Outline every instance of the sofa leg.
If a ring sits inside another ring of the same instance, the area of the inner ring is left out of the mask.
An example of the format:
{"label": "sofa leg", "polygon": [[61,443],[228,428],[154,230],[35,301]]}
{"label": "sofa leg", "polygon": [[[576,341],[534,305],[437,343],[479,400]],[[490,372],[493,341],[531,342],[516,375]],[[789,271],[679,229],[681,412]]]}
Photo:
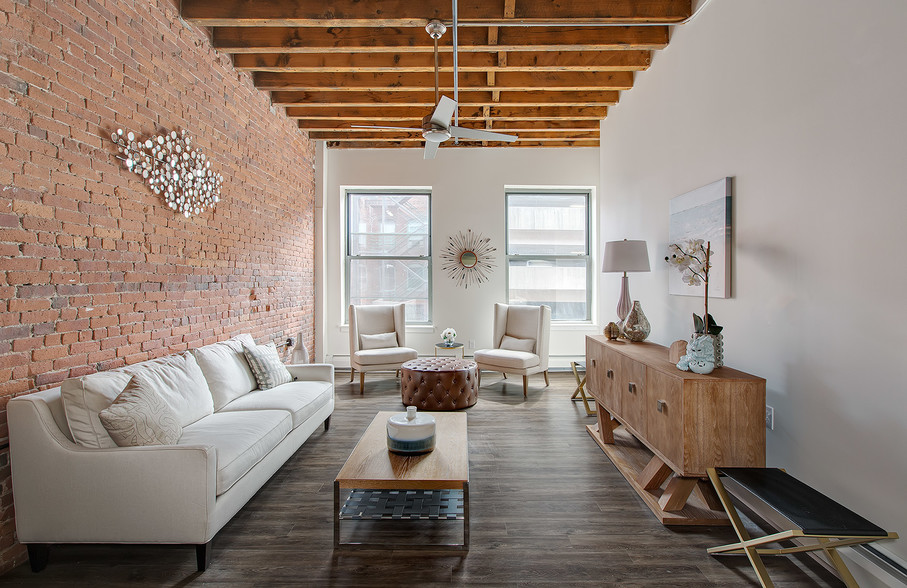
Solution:
{"label": "sofa leg", "polygon": [[329,416],[325,419],[324,424],[324,430],[327,431],[329,430],[330,426],[330,424],[331,416]]}
{"label": "sofa leg", "polygon": [[545,383],[546,387],[550,385],[549,382],[548,372],[546,369],[543,373],[544,375]]}
{"label": "sofa leg", "polygon": [[360,372],[360,394],[361,396],[364,392],[365,374],[364,372]]}
{"label": "sofa leg", "polygon": [[204,572],[210,564],[212,553],[212,547],[213,541],[210,541],[204,544],[197,544],[196,546],[197,571]]}
{"label": "sofa leg", "polygon": [[528,384],[528,376],[523,374],[522,378],[523,382],[523,389],[524,399],[527,398]]}
{"label": "sofa leg", "polygon": [[26,544],[31,571],[36,573],[42,571],[47,565],[49,560],[50,546],[49,544],[37,543]]}

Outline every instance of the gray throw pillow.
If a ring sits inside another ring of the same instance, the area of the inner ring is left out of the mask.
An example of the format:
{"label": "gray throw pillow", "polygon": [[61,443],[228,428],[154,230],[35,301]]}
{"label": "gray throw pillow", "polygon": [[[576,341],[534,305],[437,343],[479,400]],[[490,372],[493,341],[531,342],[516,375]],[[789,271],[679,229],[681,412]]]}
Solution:
{"label": "gray throw pillow", "polygon": [[273,343],[264,345],[244,346],[244,354],[261,390],[272,388],[292,381],[293,378],[282,362]]}
{"label": "gray throw pillow", "polygon": [[172,445],[177,443],[182,433],[182,428],[178,418],[163,397],[158,394],[154,383],[149,381],[141,374],[135,374],[123,390],[109,407],[99,412],[98,416],[101,423],[118,446]]}

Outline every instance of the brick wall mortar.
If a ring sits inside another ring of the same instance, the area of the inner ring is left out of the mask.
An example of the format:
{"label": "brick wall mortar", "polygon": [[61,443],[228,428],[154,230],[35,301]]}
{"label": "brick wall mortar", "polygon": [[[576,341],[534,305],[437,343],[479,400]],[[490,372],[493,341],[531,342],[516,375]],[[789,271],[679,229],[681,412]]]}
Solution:
{"label": "brick wall mortar", "polygon": [[[308,348],[314,349],[314,148],[304,132],[271,106],[267,95],[255,89],[248,75],[234,71],[229,57],[213,51],[206,31],[182,21],[172,2],[164,0],[91,0],[80,3],[0,0],[0,292],[0,438],[7,437],[6,404],[10,398],[60,384],[63,379],[108,369],[211,343],[247,331],[259,340],[282,339],[303,330]],[[225,180],[217,209],[189,219],[174,213],[115,157],[116,150],[108,135],[119,127],[143,137],[185,127]],[[0,511],[0,574],[26,561],[23,547],[16,543],[12,507]],[[0,503],[8,505],[12,493],[7,451],[0,452]]]}

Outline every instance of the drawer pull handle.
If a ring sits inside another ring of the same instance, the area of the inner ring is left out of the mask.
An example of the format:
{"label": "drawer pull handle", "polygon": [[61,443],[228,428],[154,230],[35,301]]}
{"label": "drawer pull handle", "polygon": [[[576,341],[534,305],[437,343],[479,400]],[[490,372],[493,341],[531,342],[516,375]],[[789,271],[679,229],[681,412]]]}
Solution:
{"label": "drawer pull handle", "polygon": [[636,393],[637,389],[636,383],[630,382],[628,384],[628,389],[630,393]]}
{"label": "drawer pull handle", "polygon": [[657,408],[658,412],[664,412],[664,411],[666,407],[666,402],[663,400],[657,400]]}
{"label": "drawer pull handle", "polygon": [[608,369],[606,373],[606,377],[609,379],[613,379],[614,375],[614,374],[613,370],[609,369]]}
{"label": "drawer pull handle", "polygon": [[592,359],[592,366],[595,367],[596,365],[596,360],[594,359]]}

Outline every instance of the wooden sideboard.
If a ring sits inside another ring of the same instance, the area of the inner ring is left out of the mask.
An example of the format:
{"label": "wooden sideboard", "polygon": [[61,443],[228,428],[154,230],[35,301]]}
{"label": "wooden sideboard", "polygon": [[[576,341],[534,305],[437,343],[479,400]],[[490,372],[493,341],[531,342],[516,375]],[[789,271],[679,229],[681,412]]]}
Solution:
{"label": "wooden sideboard", "polygon": [[598,424],[586,427],[589,433],[664,525],[704,525],[727,524],[727,518],[706,476],[708,467],[765,467],[765,380],[727,367],[718,368],[706,375],[680,371],[668,358],[668,348],[652,343],[633,343],[620,340],[612,341],[602,336],[586,336],[586,387],[598,404]]}

